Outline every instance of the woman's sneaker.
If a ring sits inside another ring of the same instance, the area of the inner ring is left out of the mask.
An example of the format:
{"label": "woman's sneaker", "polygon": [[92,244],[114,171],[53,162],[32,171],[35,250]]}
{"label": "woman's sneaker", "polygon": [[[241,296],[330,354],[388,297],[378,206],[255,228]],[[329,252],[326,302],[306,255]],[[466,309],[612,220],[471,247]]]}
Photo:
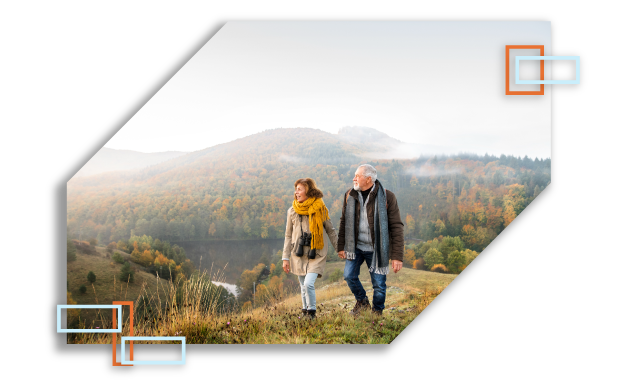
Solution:
{"label": "woman's sneaker", "polygon": [[371,309],[371,306],[369,301],[368,298],[365,298],[361,301],[357,301],[355,306],[354,306],[353,310],[350,311],[350,315],[357,316],[363,310],[367,310]]}

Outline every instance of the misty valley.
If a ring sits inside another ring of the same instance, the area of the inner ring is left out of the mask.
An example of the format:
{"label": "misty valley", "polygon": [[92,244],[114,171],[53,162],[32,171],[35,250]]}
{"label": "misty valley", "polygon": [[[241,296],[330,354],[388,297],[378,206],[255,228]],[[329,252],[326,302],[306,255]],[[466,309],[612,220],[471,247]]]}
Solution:
{"label": "misty valley", "polygon": [[[307,128],[268,130],[228,143],[189,153],[142,157],[126,152],[125,159],[146,167],[120,171],[116,165],[109,166],[108,158],[118,156],[108,151],[90,170],[111,170],[72,178],[67,185],[67,250],[68,303],[108,303],[119,300],[134,300],[136,316],[148,335],[166,331],[187,334],[187,338],[204,343],[269,342],[257,334],[238,337],[217,324],[218,316],[230,324],[232,315],[253,317],[262,323],[271,322],[263,316],[273,311],[280,323],[297,309],[297,276],[285,274],[280,265],[288,210],[292,204],[295,180],[310,176],[321,190],[334,227],[338,230],[345,193],[350,187],[357,166],[366,162],[376,167],[380,182],[396,195],[405,235],[404,269],[397,274],[389,275],[390,309],[398,314],[388,335],[377,331],[367,339],[388,343],[502,232],[551,182],[551,159],[470,154],[428,155],[371,128],[346,127],[337,135]],[[326,270],[316,286],[328,300],[323,303],[325,313],[337,318],[354,301],[342,278],[343,265],[330,245]],[[76,325],[110,324],[110,315],[91,316],[86,312],[71,318]],[[99,338],[70,333],[69,342],[98,343]],[[192,314],[204,318],[208,331],[198,336]],[[331,341],[352,342],[360,335],[339,335],[332,330]],[[280,341],[302,337],[299,329],[289,335],[279,330]]]}

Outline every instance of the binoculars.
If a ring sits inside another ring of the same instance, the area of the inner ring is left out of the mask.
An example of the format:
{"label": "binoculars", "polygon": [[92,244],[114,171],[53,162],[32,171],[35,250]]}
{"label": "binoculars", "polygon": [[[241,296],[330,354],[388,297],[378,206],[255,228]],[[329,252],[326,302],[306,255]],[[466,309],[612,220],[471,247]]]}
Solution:
{"label": "binoculars", "polygon": [[[311,246],[311,237],[312,237],[311,233],[306,233],[304,231],[299,239],[299,246],[296,252],[295,252],[298,257],[302,257],[304,254],[303,246]],[[315,259],[316,255],[316,249],[310,249],[308,255],[308,259]]]}

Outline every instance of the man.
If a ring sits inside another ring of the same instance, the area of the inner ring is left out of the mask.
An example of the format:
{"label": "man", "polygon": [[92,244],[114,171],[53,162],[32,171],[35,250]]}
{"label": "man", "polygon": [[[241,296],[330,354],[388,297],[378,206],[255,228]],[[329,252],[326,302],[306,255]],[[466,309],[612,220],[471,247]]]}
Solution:
{"label": "man", "polygon": [[366,164],[358,167],[353,178],[353,188],[345,193],[337,247],[339,257],[346,260],[344,278],[357,301],[351,314],[356,315],[364,309],[372,309],[359,277],[360,268],[365,261],[368,266],[374,291],[372,311],[380,316],[384,308],[386,293],[386,275],[389,270],[389,258],[392,262],[392,268],[395,273],[401,270],[404,251],[404,232],[396,198],[392,192],[385,190],[377,179],[377,171],[373,166]]}

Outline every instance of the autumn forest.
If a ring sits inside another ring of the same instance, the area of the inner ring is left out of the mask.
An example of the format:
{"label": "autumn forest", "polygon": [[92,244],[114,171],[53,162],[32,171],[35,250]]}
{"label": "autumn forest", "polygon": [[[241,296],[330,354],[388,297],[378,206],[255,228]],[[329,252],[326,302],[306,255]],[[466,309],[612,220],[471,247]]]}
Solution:
{"label": "autumn forest", "polygon": [[81,240],[95,238],[103,244],[145,235],[172,242],[198,240],[238,240],[280,238],[284,236],[287,209],[292,205],[294,180],[303,177],[312,177],[325,195],[324,199],[336,227],[340,218],[343,193],[351,187],[354,173],[359,164],[369,163],[377,168],[380,181],[397,196],[407,239],[424,241],[459,236],[466,248],[480,253],[551,182],[551,160],[525,157],[462,154],[447,156],[420,156],[415,159],[376,159],[380,152],[397,142],[380,132],[367,143],[361,138],[346,138],[313,129],[301,128],[269,130],[231,142],[187,154],[140,170],[103,173],[87,177],[74,178],[68,182],[67,219],[69,237]]}

